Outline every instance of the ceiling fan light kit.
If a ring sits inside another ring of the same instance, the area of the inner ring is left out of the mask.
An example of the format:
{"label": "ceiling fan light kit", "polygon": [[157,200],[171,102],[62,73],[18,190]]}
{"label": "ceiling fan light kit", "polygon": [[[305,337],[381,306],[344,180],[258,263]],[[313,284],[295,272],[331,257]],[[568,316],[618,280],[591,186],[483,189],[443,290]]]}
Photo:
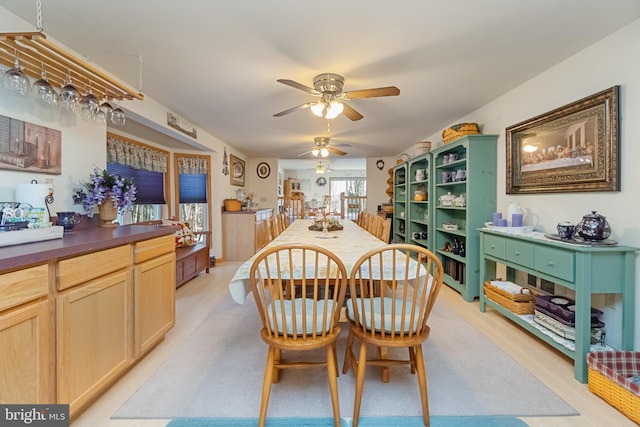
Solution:
{"label": "ceiling fan light kit", "polygon": [[348,118],[354,122],[363,118],[361,114],[344,102],[352,99],[382,97],[399,95],[400,91],[397,87],[393,86],[360,90],[348,92],[343,92],[344,82],[344,78],[340,75],[332,73],[323,73],[316,76],[313,81],[313,88],[288,79],[277,79],[278,82],[308,93],[313,96],[322,98],[317,102],[308,102],[281,112],[274,114],[275,117],[281,117],[301,109],[310,108],[314,115],[328,119],[333,119],[343,113]]}

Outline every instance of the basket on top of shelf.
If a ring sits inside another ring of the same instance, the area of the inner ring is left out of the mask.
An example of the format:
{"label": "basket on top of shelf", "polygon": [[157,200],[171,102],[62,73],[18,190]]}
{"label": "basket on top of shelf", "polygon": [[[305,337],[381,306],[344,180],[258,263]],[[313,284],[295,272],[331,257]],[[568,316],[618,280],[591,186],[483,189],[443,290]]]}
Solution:
{"label": "basket on top of shelf", "polygon": [[485,281],[484,286],[484,290],[486,297],[490,299],[514,313],[519,315],[526,314],[534,314],[535,297],[529,289],[520,286],[514,283],[497,279],[493,281]]}
{"label": "basket on top of shelf", "polygon": [[588,389],[614,407],[635,422],[640,424],[640,352],[622,351],[598,351],[587,354],[588,380]]}
{"label": "basket on top of shelf", "polygon": [[443,142],[446,144],[466,135],[476,134],[480,133],[478,123],[460,123],[443,130],[442,134]]}

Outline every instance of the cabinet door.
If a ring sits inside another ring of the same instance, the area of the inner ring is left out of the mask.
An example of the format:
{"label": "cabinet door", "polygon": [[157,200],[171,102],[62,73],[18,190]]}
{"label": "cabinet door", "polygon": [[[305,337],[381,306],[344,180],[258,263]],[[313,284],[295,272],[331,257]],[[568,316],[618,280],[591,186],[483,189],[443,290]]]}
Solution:
{"label": "cabinet door", "polygon": [[71,416],[83,408],[102,391],[108,387],[130,364],[132,359],[131,344],[132,340],[131,331],[131,270],[122,270],[74,287],[57,295],[57,403],[69,403]]}
{"label": "cabinet door", "polygon": [[134,271],[134,357],[138,357],[162,340],[164,336],[175,324],[175,279],[173,266],[175,254],[170,253],[135,266]]}
{"label": "cabinet door", "polygon": [[26,403],[45,404],[53,401],[52,374],[50,363],[52,359],[50,339],[49,304],[47,300],[30,303],[19,308],[0,313],[0,402],[4,404],[22,404]]}

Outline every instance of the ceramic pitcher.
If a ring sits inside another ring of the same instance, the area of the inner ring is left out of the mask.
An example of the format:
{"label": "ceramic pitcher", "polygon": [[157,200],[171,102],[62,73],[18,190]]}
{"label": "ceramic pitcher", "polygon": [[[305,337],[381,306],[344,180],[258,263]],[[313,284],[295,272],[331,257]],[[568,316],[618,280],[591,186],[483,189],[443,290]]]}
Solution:
{"label": "ceramic pitcher", "polygon": [[522,207],[516,202],[512,202],[508,205],[507,214],[507,220],[511,222],[514,214],[518,214],[522,215],[522,219],[523,225],[526,218],[527,213],[527,209],[526,209]]}

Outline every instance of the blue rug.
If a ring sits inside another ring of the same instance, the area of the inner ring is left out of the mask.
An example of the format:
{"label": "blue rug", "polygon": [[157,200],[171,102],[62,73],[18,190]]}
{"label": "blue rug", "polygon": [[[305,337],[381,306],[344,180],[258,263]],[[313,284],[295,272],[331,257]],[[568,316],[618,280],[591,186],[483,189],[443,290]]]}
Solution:
{"label": "blue rug", "polygon": [[[526,423],[517,418],[504,416],[492,417],[440,416],[430,416],[430,427],[527,427]],[[254,418],[180,418],[170,422],[166,427],[254,427],[258,425],[258,420]],[[424,427],[422,417],[362,417],[359,423],[360,427]],[[333,427],[333,418],[267,418],[266,427]],[[342,419],[340,427],[351,427],[351,420]]]}

